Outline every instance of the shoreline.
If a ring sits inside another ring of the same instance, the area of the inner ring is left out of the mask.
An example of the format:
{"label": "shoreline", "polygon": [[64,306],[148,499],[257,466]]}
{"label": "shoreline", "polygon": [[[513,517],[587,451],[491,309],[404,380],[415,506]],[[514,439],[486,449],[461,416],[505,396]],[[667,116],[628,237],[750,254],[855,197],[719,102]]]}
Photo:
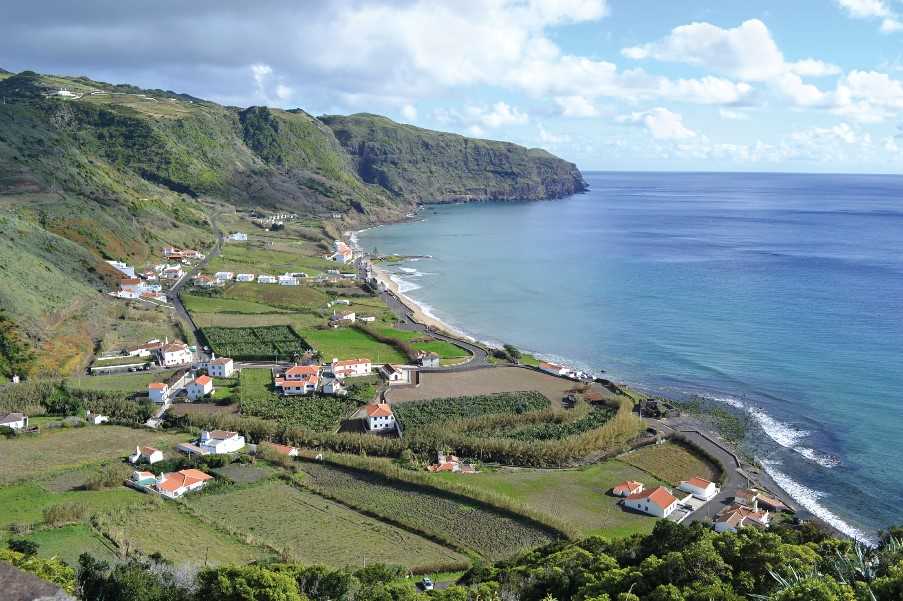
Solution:
{"label": "shoreline", "polygon": [[[796,517],[806,517],[816,522],[836,535],[860,541],[870,545],[874,544],[875,538],[868,533],[836,516],[831,510],[820,505],[816,500],[810,503],[804,493],[808,488],[782,472],[775,470],[773,465],[756,457],[753,463],[741,460],[742,469],[755,475],[758,487],[765,489],[782,500],[793,510]],[[374,276],[410,313],[412,318],[423,325],[487,348],[492,346],[447,324],[401,290],[399,284],[391,275],[378,265],[372,265]],[[724,439],[719,431],[701,417],[686,414],[679,418],[683,423],[714,439],[731,454],[743,456],[739,446]],[[343,233],[350,236],[351,245],[357,250],[361,250],[357,238],[358,233],[365,230]],[[544,355],[541,351],[528,351],[540,358]],[[407,216],[405,222],[417,218],[415,213]],[[797,497],[790,493],[790,488],[801,492]],[[626,382],[620,383],[629,388],[644,389],[633,387]],[[724,470],[734,469],[726,464]],[[785,485],[778,484],[778,480],[783,480]],[[653,390],[646,391],[653,394]]]}

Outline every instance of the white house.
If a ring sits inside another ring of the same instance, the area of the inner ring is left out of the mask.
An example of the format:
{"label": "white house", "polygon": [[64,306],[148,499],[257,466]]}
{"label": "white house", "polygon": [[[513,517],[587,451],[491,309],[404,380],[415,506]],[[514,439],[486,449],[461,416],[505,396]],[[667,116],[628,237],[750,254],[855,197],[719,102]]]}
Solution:
{"label": "white house", "polygon": [[108,423],[110,419],[109,416],[92,413],[91,411],[86,411],[86,419],[90,424],[95,425],[99,425],[104,423]]}
{"label": "white house", "polygon": [[418,354],[418,359],[419,363],[422,367],[429,368],[435,368],[440,366],[440,355],[434,352],[426,352],[420,351]]}
{"label": "white house", "polygon": [[711,500],[721,491],[715,484],[698,476],[694,476],[689,480],[680,482],[678,488],[683,491],[691,494],[695,497],[701,500],[706,501]]}
{"label": "white house", "polygon": [[316,391],[319,387],[320,373],[320,367],[317,365],[296,365],[286,370],[283,374],[282,378],[275,378],[275,386],[285,395],[301,395]]}
{"label": "white house", "polygon": [[164,455],[162,451],[152,447],[145,446],[140,448],[136,446],[135,453],[128,457],[129,462],[133,464],[143,462],[150,464],[153,464],[164,460]]}
{"label": "white house", "polygon": [[626,497],[643,492],[644,488],[643,483],[636,481],[626,481],[617,485],[612,488],[612,494],[619,497]]}
{"label": "white house", "polygon": [[298,278],[290,275],[279,275],[278,278],[278,284],[285,286],[297,286],[301,283]]}
{"label": "white house", "polygon": [[166,383],[156,382],[148,383],[148,395],[151,401],[160,404],[166,403],[168,401],[170,392],[169,387]]}
{"label": "white house", "polygon": [[234,364],[233,359],[226,357],[219,357],[207,362],[206,367],[208,374],[213,377],[222,378],[230,378],[234,372]]}
{"label": "white house", "polygon": [[127,278],[136,278],[134,268],[123,262],[114,260],[109,260],[105,262],[122,274]]}
{"label": "white house", "polygon": [[257,276],[257,282],[261,284],[273,284],[277,283],[277,279],[275,276],[267,274],[261,274]]}
{"label": "white house", "polygon": [[201,489],[206,485],[206,482],[213,479],[213,477],[199,470],[193,469],[185,469],[177,472],[165,473],[158,476],[154,485],[154,489],[162,496],[173,499],[178,498],[189,492]]}
{"label": "white house", "polygon": [[733,505],[726,508],[717,515],[714,522],[714,529],[718,532],[724,532],[728,531],[735,532],[740,528],[745,527],[754,527],[762,529],[768,528],[770,524],[770,513],[766,510],[760,510],[740,505]]}
{"label": "white house", "polygon": [[163,270],[160,277],[164,279],[172,280],[176,280],[181,278],[184,274],[184,272],[181,265],[177,264],[166,266]]}
{"label": "white house", "polygon": [[241,273],[236,275],[235,280],[238,282],[254,282],[255,278],[255,274]]}
{"label": "white house", "polygon": [[184,365],[192,362],[193,357],[188,345],[180,341],[175,341],[171,343],[165,343],[159,348],[158,353],[161,365],[168,367]]}
{"label": "white house", "polygon": [[416,371],[416,367],[404,365],[396,365],[386,364],[379,367],[379,374],[386,380],[389,385],[406,385],[413,383],[413,375]]}
{"label": "white house", "polygon": [[210,394],[214,391],[213,380],[209,375],[201,375],[188,384],[187,389],[188,398],[192,400],[198,400]]}
{"label": "white house", "polygon": [[367,358],[350,359],[341,361],[336,358],[334,358],[331,364],[331,371],[336,378],[357,377],[370,375],[372,368],[371,360]]}
{"label": "white house", "polygon": [[335,245],[335,251],[329,258],[334,261],[345,264],[346,263],[350,263],[353,259],[353,251],[349,245],[340,240],[335,240],[334,247]]}
{"label": "white house", "polygon": [[146,290],[144,281],[138,278],[134,278],[121,279],[119,283],[119,287],[121,295],[128,295],[132,298],[138,298],[142,292]]}
{"label": "white house", "polygon": [[358,315],[357,320],[368,323],[374,322],[377,318],[374,316],[359,316]]}
{"label": "white house", "polygon": [[322,387],[323,394],[342,396],[348,394],[344,386],[340,380],[336,379],[329,379],[325,381]]}
{"label": "white house", "polygon": [[230,281],[234,279],[234,272],[227,272],[217,272],[213,275],[216,280],[221,282]]}
{"label": "white house", "polygon": [[235,432],[219,430],[206,431],[205,429],[201,434],[197,444],[205,452],[211,454],[223,454],[236,452],[242,449],[245,445],[245,441],[244,437]]}
{"label": "white house", "polygon": [[4,415],[0,416],[0,427],[7,427],[16,430],[24,429],[28,427],[28,417],[21,413],[9,413]]}
{"label": "white house", "polygon": [[234,232],[236,233],[229,234],[227,238],[231,241],[247,241],[248,237],[246,233],[240,232]]}
{"label": "white house", "polygon": [[383,403],[377,404],[369,404],[366,406],[367,422],[367,426],[370,431],[378,431],[395,428],[395,418],[393,413],[389,404]]}
{"label": "white house", "polygon": [[333,314],[330,319],[330,322],[337,324],[351,324],[355,323],[356,319],[356,315],[354,311],[341,311],[337,312],[334,310]]}
{"label": "white house", "polygon": [[646,514],[661,518],[667,517],[677,508],[679,501],[665,488],[660,486],[651,490],[647,490],[627,496],[622,502],[627,507]]}
{"label": "white house", "polygon": [[572,371],[570,368],[554,363],[548,362],[540,362],[540,369],[548,373],[556,375],[565,376],[569,375]]}

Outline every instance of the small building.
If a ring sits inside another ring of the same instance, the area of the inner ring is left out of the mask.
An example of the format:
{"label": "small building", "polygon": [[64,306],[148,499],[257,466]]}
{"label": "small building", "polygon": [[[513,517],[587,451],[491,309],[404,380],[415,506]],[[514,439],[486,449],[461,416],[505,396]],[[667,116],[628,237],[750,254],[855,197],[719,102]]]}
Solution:
{"label": "small building", "polygon": [[626,497],[643,492],[644,488],[643,483],[636,481],[626,481],[617,485],[612,488],[612,495],[619,497]]}
{"label": "small building", "polygon": [[300,279],[292,275],[279,275],[278,278],[278,284],[285,286],[296,286],[300,285]]}
{"label": "small building", "polygon": [[17,413],[8,413],[4,415],[0,415],[0,427],[6,427],[15,430],[22,430],[28,428],[28,418],[25,414],[16,412]]}
{"label": "small building", "polygon": [[138,298],[142,292],[146,290],[144,281],[138,278],[128,278],[119,280],[120,295],[132,298]]}
{"label": "small building", "polygon": [[202,399],[214,391],[213,380],[209,375],[200,375],[187,385],[187,394],[189,399],[194,400]]}
{"label": "small building", "polygon": [[755,527],[761,529],[767,529],[770,524],[770,513],[766,510],[760,510],[735,504],[724,509],[716,517],[714,523],[714,529],[718,532],[736,532],[739,528],[746,527]]}
{"label": "small building", "polygon": [[165,367],[170,367],[188,364],[192,362],[193,356],[191,351],[188,345],[180,341],[166,342],[158,349],[158,354],[161,365]]}
{"label": "small building", "polygon": [[776,512],[785,511],[789,511],[789,507],[783,502],[760,490],[752,488],[753,489],[743,489],[737,490],[734,496],[734,503],[755,509],[757,509],[761,506]]}
{"label": "small building", "polygon": [[86,419],[90,424],[95,425],[99,425],[104,423],[108,423],[110,419],[109,416],[98,414],[93,413],[90,411],[86,411]]}
{"label": "small building", "polygon": [[134,267],[130,266],[123,262],[115,260],[108,260],[105,262],[127,278],[135,278],[135,272]]}
{"label": "small building", "polygon": [[370,375],[372,370],[372,361],[368,358],[362,358],[343,360],[339,360],[335,357],[331,364],[331,370],[334,376],[339,379],[353,377],[360,377]]}
{"label": "small building", "polygon": [[261,284],[274,284],[278,281],[276,277],[272,275],[266,274],[261,274],[257,276],[257,282]]}
{"label": "small building", "polygon": [[227,237],[229,241],[234,241],[242,242],[248,240],[248,234],[241,232],[230,233]]}
{"label": "small building", "polygon": [[325,394],[343,396],[348,394],[340,379],[326,379],[322,385],[322,392]]}
{"label": "small building", "polygon": [[131,464],[142,463],[154,464],[164,460],[164,456],[163,452],[153,447],[146,446],[144,447],[136,447],[135,452],[127,458]]}
{"label": "small building", "polygon": [[677,488],[683,491],[691,494],[695,497],[701,500],[706,501],[711,500],[721,491],[715,484],[698,476],[695,476],[686,481],[681,481]]}
{"label": "small building", "polygon": [[375,322],[376,318],[375,316],[357,316],[357,320],[362,322],[369,323]]}
{"label": "small building", "polygon": [[541,370],[551,374],[561,376],[565,376],[569,375],[573,371],[569,368],[555,363],[542,361],[544,362],[540,362],[539,367]]}
{"label": "small building", "polygon": [[212,288],[218,286],[221,282],[210,276],[203,274],[197,274],[193,279],[194,285],[203,288]]}
{"label": "small building", "polygon": [[151,401],[155,403],[162,404],[166,403],[169,399],[170,392],[169,387],[166,383],[158,382],[155,382],[148,384],[148,395]]}
{"label": "small building", "polygon": [[416,370],[416,366],[398,365],[386,364],[379,367],[379,373],[390,386],[395,385],[405,385],[412,384]]}
{"label": "small building", "polygon": [[299,453],[298,448],[292,446],[269,442],[264,442],[259,443],[258,448],[271,451],[278,454],[290,457],[297,457]]}
{"label": "small building", "polygon": [[209,454],[224,454],[236,452],[242,449],[245,445],[245,438],[236,432],[219,430],[205,431],[201,432],[200,437],[196,445]]}
{"label": "small building", "polygon": [[226,357],[219,357],[207,362],[206,367],[208,374],[213,377],[222,378],[228,378],[232,376],[234,372],[234,363],[233,359]]}
{"label": "small building", "polygon": [[383,403],[377,404],[369,404],[366,406],[367,422],[367,428],[371,431],[381,431],[389,429],[394,429],[396,420],[389,404]]}
{"label": "small building", "polygon": [[133,471],[130,477],[130,481],[135,485],[142,487],[153,487],[157,482],[157,478],[152,472],[146,471]]}
{"label": "small building", "polygon": [[238,282],[255,282],[255,274],[244,273],[236,274],[235,280]]}
{"label": "small building", "polygon": [[679,503],[678,499],[671,494],[666,488],[660,486],[653,489],[644,491],[627,496],[622,502],[625,507],[660,518],[666,518],[676,509]]}
{"label": "small building", "polygon": [[156,480],[154,488],[161,496],[173,499],[178,498],[189,492],[199,490],[205,486],[208,481],[213,479],[213,477],[197,469],[187,469],[174,472],[161,474]]}
{"label": "small building", "polygon": [[175,264],[173,265],[169,265],[164,268],[160,275],[161,279],[171,280],[175,280],[179,279],[184,276],[184,272],[182,266],[179,264]]}
{"label": "small building", "polygon": [[468,474],[478,473],[474,465],[462,462],[458,457],[452,454],[446,454],[441,452],[437,454],[437,463],[428,466],[428,471],[437,473],[446,472]]}
{"label": "small building", "polygon": [[302,395],[314,392],[319,388],[320,378],[320,369],[319,365],[297,365],[288,369],[283,373],[281,378],[277,377],[275,380],[275,386],[285,395]]}
{"label": "small building", "polygon": [[330,323],[338,325],[347,325],[355,323],[356,319],[356,315],[354,311],[347,310],[349,311],[334,311],[330,319]]}
{"label": "small building", "polygon": [[223,272],[217,272],[213,275],[215,279],[220,282],[232,281],[234,278],[234,272],[221,271]]}
{"label": "small building", "polygon": [[440,366],[440,355],[434,352],[426,352],[420,351],[418,354],[418,361],[421,367],[428,368],[436,368]]}

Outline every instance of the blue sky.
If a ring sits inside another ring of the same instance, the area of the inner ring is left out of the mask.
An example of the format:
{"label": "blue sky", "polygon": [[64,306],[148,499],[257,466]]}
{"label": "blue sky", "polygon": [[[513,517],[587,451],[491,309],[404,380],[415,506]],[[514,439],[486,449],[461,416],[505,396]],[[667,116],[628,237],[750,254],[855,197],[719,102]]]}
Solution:
{"label": "blue sky", "polygon": [[414,125],[543,147],[587,169],[900,172],[903,159],[903,0],[680,1],[644,0],[337,0],[326,4],[271,0],[248,12],[232,2],[166,0],[144,6],[104,0],[85,5],[41,0],[11,7],[0,32],[0,67],[81,74],[101,79],[176,90],[239,106],[258,104],[303,108],[313,113],[377,112]]}

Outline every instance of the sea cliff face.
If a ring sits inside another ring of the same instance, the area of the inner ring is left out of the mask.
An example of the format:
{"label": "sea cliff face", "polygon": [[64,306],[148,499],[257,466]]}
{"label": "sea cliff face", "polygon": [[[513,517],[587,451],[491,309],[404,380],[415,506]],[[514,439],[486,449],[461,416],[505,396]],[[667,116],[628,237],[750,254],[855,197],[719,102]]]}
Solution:
{"label": "sea cliff face", "polygon": [[586,183],[577,167],[541,149],[530,149],[510,143],[469,138],[455,134],[433,131],[397,123],[387,118],[369,114],[357,114],[349,116],[324,116],[319,118],[333,130],[337,139],[353,159],[357,174],[366,182],[380,186],[396,197],[420,203],[440,203],[485,200],[528,200],[558,198],[586,190]]}

